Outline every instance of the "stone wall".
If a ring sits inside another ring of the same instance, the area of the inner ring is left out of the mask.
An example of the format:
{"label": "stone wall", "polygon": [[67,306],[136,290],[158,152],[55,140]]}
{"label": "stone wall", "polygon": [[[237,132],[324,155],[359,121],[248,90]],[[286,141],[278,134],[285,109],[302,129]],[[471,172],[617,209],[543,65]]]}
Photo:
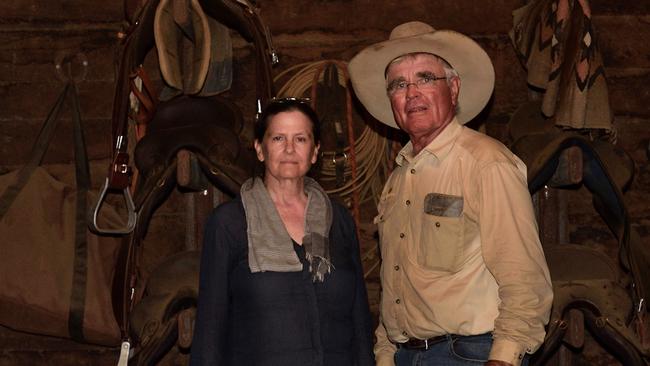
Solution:
{"label": "stone wall", "polygon": [[[111,151],[110,129],[116,65],[120,48],[118,33],[125,25],[124,5],[121,1],[71,0],[49,2],[40,0],[5,0],[0,5],[0,173],[24,164],[40,126],[63,86],[55,71],[54,60],[61,55],[83,52],[88,59],[87,76],[78,84],[89,156],[94,162],[93,179],[95,186],[101,184]],[[526,75],[515,54],[507,34],[512,25],[511,12],[524,3],[518,0],[473,1],[441,0],[374,1],[366,0],[257,0],[261,14],[271,31],[281,62],[273,68],[276,75],[292,65],[324,59],[348,60],[366,45],[386,39],[394,25],[411,20],[428,22],[438,29],[453,29],[470,35],[482,45],[493,60],[496,73],[496,82],[493,100],[482,116],[490,134],[502,139],[506,137],[505,125],[513,111],[528,98]],[[646,244],[650,235],[650,209],[646,199],[650,190],[650,166],[648,162],[650,110],[650,44],[650,2],[634,1],[617,2],[593,0],[591,6],[604,61],[619,145],[632,155],[636,164],[636,177],[626,197],[629,211]],[[42,337],[30,337],[0,328],[0,365],[40,363],[42,359],[57,360],[56,364],[86,364],[79,361],[88,359],[87,364],[114,364],[115,350],[98,349]],[[186,197],[177,191],[156,213],[146,242],[143,263],[147,272],[168,255],[183,249],[185,235]],[[226,94],[239,105],[249,121],[255,112],[251,45],[234,35],[235,78],[232,90]],[[613,242],[592,212],[589,195],[580,189],[570,203],[570,238],[576,240]],[[72,159],[70,114],[65,114],[44,163],[69,163]],[[365,248],[370,248],[374,239],[371,220],[374,208],[370,206],[363,210],[361,228]],[[156,54],[152,52],[145,63],[157,86],[161,84],[156,65]],[[371,301],[376,311],[377,282],[376,273],[370,278]]]}

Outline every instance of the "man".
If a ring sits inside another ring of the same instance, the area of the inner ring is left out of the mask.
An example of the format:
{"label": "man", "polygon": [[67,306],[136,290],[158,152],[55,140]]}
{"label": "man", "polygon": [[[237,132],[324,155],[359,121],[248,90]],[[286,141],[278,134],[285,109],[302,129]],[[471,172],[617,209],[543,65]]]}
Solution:
{"label": "man", "polygon": [[396,157],[397,167],[388,179],[381,197],[376,218],[380,235],[382,260],[382,295],[375,353],[378,365],[518,365],[527,363],[526,353],[533,353],[543,341],[552,301],[552,290],[548,269],[540,243],[530,196],[526,184],[526,169],[521,160],[496,140],[463,126],[481,111],[491,96],[494,83],[494,72],[489,57],[473,40],[459,33],[443,30],[437,31],[422,22],[409,22],[396,27],[388,40],[362,50],[349,64],[351,80],[357,95],[368,111],[381,122],[406,132],[411,139]]}

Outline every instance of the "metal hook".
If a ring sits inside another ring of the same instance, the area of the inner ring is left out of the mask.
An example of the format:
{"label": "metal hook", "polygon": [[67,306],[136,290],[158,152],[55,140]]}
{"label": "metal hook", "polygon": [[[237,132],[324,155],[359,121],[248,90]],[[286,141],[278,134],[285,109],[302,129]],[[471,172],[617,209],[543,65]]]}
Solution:
{"label": "metal hook", "polygon": [[[64,82],[77,82],[82,81],[86,78],[89,63],[87,58],[83,52],[78,52],[74,54],[63,52],[59,52],[55,57],[55,67],[57,78]],[[78,65],[82,67],[77,68]]]}

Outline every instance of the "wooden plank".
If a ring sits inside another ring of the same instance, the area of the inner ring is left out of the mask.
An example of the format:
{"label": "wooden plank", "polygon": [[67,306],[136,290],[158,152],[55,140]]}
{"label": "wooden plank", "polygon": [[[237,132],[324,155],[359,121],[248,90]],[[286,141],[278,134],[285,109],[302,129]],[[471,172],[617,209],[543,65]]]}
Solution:
{"label": "wooden plank", "polygon": [[646,41],[650,38],[650,15],[640,16],[629,15],[627,16],[594,17],[594,23],[596,27],[596,33],[604,63],[606,67],[627,68],[650,68],[650,43]]}
{"label": "wooden plank", "polygon": [[101,30],[99,31],[75,32],[44,32],[40,31],[20,32],[0,32],[0,81],[5,82],[58,82],[54,66],[57,56],[84,53],[88,61],[86,80],[93,80],[114,81],[114,73],[115,54],[117,43],[115,32],[110,30]]}
{"label": "wooden plank", "polygon": [[[408,0],[404,1],[388,0],[380,2],[365,0],[336,0],[324,1],[302,0],[256,0],[261,9],[263,17],[273,30],[296,29],[336,29],[391,28],[395,25],[415,18],[430,22],[440,29],[447,27],[459,26],[469,32],[475,27],[487,27],[501,31],[511,26],[511,11],[523,5],[521,0],[498,0],[487,3],[479,1],[462,1],[446,0],[435,2],[424,0]],[[124,20],[123,2],[115,1],[95,1],[73,0],[48,2],[37,0],[6,0],[0,4],[0,11],[6,23],[28,21],[33,23],[56,22],[63,20],[75,22],[119,22]],[[650,14],[650,3],[643,1],[624,1],[592,0],[590,3],[593,15],[626,15],[631,14],[646,15]]]}
{"label": "wooden plank", "polygon": [[[58,97],[63,90],[64,82],[42,83],[26,83],[0,83],[0,100],[4,101],[0,115],[0,120],[23,119],[32,120],[30,119],[44,120]],[[112,107],[114,82],[102,82],[85,81],[78,83],[79,96],[82,119],[110,118]],[[70,111],[66,108],[63,112],[69,115]]]}
{"label": "wooden plank", "polygon": [[615,120],[618,133],[618,145],[624,147],[631,156],[640,169],[635,180],[643,179],[644,189],[650,189],[650,185],[644,185],[650,181],[648,155],[650,152],[650,125],[650,116],[644,117],[635,117],[622,115],[624,116],[616,116]]}
{"label": "wooden plank", "polygon": [[631,14],[644,15],[650,15],[650,2],[646,1],[622,1],[600,0],[591,0],[590,3],[591,10],[594,15],[627,15]]}
{"label": "wooden plank", "polygon": [[364,0],[350,1],[274,0],[272,1],[258,1],[262,16],[274,34],[287,33],[295,34],[311,30],[325,30],[330,32],[347,34],[354,31],[371,29],[384,30],[387,35],[394,26],[412,20],[418,20],[426,22],[438,29],[452,29],[469,34],[486,34],[507,32],[512,25],[511,12],[522,3],[518,0],[495,0],[488,3],[481,1],[467,1],[445,0],[440,1],[418,0],[399,1],[395,0],[376,1]]}
{"label": "wooden plank", "polygon": [[47,22],[59,22],[63,21],[72,23],[107,22],[118,22],[124,19],[122,1],[95,1],[77,0],[55,1],[29,0],[5,0],[0,3],[0,14],[2,14],[4,23],[28,22],[34,24],[41,24]]}
{"label": "wooden plank", "polygon": [[650,91],[648,88],[650,81],[650,68],[647,69],[633,70],[623,73],[616,73],[607,77],[610,104],[612,109],[615,114],[627,115],[645,117],[650,117]]}
{"label": "wooden plank", "polygon": [[[2,128],[0,150],[0,162],[13,165],[20,165],[26,163],[37,135],[40,130],[42,121],[28,120],[1,121]],[[83,124],[86,144],[89,160],[104,159],[110,157],[112,145],[110,134],[110,120],[104,119],[84,119]],[[67,163],[74,159],[72,144],[72,120],[68,118],[61,120],[45,158],[45,163]]]}

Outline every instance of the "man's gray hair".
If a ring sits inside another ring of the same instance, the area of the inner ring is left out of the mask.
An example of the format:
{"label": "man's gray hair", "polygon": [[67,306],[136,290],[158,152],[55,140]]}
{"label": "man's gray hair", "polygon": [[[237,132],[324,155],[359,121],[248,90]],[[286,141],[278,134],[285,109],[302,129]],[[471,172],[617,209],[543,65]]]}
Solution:
{"label": "man's gray hair", "polygon": [[435,54],[424,52],[415,52],[413,53],[408,53],[400,56],[394,59],[386,66],[385,71],[385,77],[387,74],[388,70],[391,65],[402,62],[404,59],[413,58],[422,55],[433,56],[438,62],[442,64],[445,73],[446,81],[449,86],[451,85],[451,79],[455,77],[459,77],[458,73],[448,61],[441,57]]}

